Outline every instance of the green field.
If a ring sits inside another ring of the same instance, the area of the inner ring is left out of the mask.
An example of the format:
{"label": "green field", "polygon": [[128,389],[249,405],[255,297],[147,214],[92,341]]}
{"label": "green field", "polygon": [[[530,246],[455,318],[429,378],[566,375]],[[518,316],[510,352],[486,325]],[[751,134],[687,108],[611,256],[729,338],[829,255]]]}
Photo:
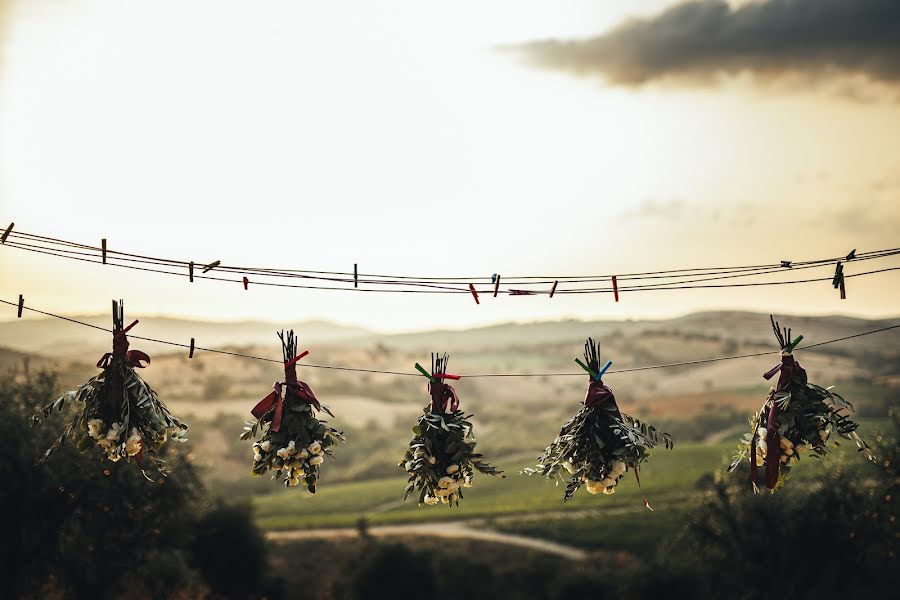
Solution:
{"label": "green field", "polygon": [[[314,497],[291,489],[255,498],[254,502],[258,523],[265,529],[292,529],[353,526],[362,515],[372,524],[437,521],[484,518],[562,511],[581,511],[593,509],[644,510],[639,489],[633,477],[624,478],[613,496],[593,496],[581,489],[570,502],[562,502],[563,488],[541,478],[521,476],[518,471],[529,464],[529,454],[496,461],[499,467],[507,469],[507,479],[478,476],[473,487],[467,490],[459,509],[444,506],[418,507],[415,499],[402,502],[406,478],[402,475],[356,483],[324,484]],[[678,507],[696,494],[698,479],[722,466],[731,455],[734,445],[729,443],[717,445],[681,445],[671,451],[657,450],[641,472],[642,488],[659,514]]]}

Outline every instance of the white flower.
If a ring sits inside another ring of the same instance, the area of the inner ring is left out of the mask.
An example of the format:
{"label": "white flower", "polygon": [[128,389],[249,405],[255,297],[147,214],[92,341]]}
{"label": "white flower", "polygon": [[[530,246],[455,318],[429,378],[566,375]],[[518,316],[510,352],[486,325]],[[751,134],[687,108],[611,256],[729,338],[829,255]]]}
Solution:
{"label": "white flower", "polygon": [[289,452],[288,448],[280,448],[276,453],[277,457],[283,459],[287,460],[285,459],[289,458]]}
{"label": "white flower", "polygon": [[446,470],[447,475],[451,475],[459,471],[459,465],[455,464],[451,464]]}
{"label": "white flower", "polygon": [[605,487],[614,486],[616,481],[614,477],[606,477],[600,481],[599,484]]}
{"label": "white flower", "polygon": [[300,481],[299,477],[291,477],[289,480],[291,486],[295,486],[299,485]]}
{"label": "white flower", "polygon": [[413,472],[413,468],[414,466],[412,461],[407,461],[404,466],[405,470],[410,473]]}
{"label": "white flower", "polygon": [[615,493],[615,487],[608,487],[602,491],[606,495],[610,495]]}
{"label": "white flower", "polygon": [[441,488],[449,488],[454,482],[454,480],[450,477],[445,476],[441,478],[438,482],[438,486]]}
{"label": "white flower", "polygon": [[435,490],[434,494],[439,498],[445,498],[450,494],[453,492],[450,489],[446,488],[441,488],[436,490]]}
{"label": "white flower", "polygon": [[309,445],[308,449],[310,454],[316,455],[320,453],[321,453],[322,449],[320,442],[316,441]]}
{"label": "white flower", "polygon": [[447,488],[453,491],[456,491],[461,485],[459,481],[455,481]]}
{"label": "white flower", "polygon": [[296,455],[301,459],[305,459],[309,457],[309,452],[305,449],[301,449],[299,453]]}
{"label": "white flower", "polygon": [[427,495],[423,500],[426,505],[434,505],[438,503],[439,499],[435,496]]}
{"label": "white flower", "polygon": [[142,445],[141,437],[137,429],[133,428],[130,436],[125,443],[125,450],[128,456],[133,456],[137,454],[141,451]]}
{"label": "white flower", "polygon": [[255,453],[254,456],[254,461],[256,462],[260,462],[262,459],[262,455],[259,453]]}
{"label": "white flower", "polygon": [[787,437],[784,437],[780,438],[780,444],[783,449],[793,448],[793,444],[790,439],[786,438]]}
{"label": "white flower", "polygon": [[623,474],[626,470],[627,466],[624,462],[620,461],[613,462],[612,469],[613,473],[619,475]]}
{"label": "white flower", "polygon": [[789,447],[788,447],[784,449],[784,453],[786,456],[790,456],[794,454],[794,452],[793,448]]}
{"label": "white flower", "polygon": [[756,465],[759,467],[763,466],[765,462],[765,459],[763,455],[759,454],[756,457]]}
{"label": "white flower", "polygon": [[316,466],[323,463],[324,461],[324,457],[320,455],[316,455],[309,459],[309,464],[313,466]]}
{"label": "white flower", "polygon": [[464,481],[462,485],[464,487],[468,488],[472,487],[472,483],[470,478],[467,477]]}
{"label": "white flower", "polygon": [[759,454],[764,457],[767,453],[767,444],[764,440],[760,440],[758,444]]}
{"label": "white flower", "polygon": [[802,454],[807,452],[809,448],[808,447],[807,445],[803,443],[799,443],[794,447],[794,451],[798,454]]}
{"label": "white flower", "polygon": [[603,491],[606,487],[606,485],[599,481],[591,480],[587,480],[586,487],[589,493],[593,494],[597,494]]}
{"label": "white flower", "polygon": [[102,436],[103,421],[100,419],[91,419],[88,423],[88,432],[91,438],[98,439]]}
{"label": "white flower", "polygon": [[107,456],[108,459],[113,462],[117,462],[122,457],[116,452],[110,452]]}
{"label": "white flower", "polygon": [[436,464],[436,459],[433,455],[428,458],[428,462],[432,465]]}
{"label": "white flower", "polygon": [[757,436],[761,439],[765,440],[767,436],[767,429],[764,427],[759,427],[757,431]]}
{"label": "white flower", "polygon": [[272,449],[272,445],[270,440],[266,440],[259,444],[259,446],[264,452],[268,452]]}
{"label": "white flower", "polygon": [[120,436],[124,427],[121,423],[116,422],[111,425],[109,432],[106,433],[106,439],[116,441]]}

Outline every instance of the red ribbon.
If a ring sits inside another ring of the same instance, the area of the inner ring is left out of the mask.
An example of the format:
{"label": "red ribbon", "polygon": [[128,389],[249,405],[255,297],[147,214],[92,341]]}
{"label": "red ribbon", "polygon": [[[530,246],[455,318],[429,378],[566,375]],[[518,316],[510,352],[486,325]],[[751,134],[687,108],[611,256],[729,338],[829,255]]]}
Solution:
{"label": "red ribbon", "polygon": [[459,399],[453,387],[440,381],[436,378],[459,379],[459,376],[443,374],[433,374],[435,380],[429,383],[428,388],[432,398],[432,403],[431,408],[432,412],[446,414],[449,405],[450,412],[458,411]]}
{"label": "red ribbon", "polygon": [[615,398],[611,389],[600,381],[592,379],[583,402],[587,407],[591,407],[611,401],[615,402]]}
{"label": "red ribbon", "polygon": [[121,330],[113,332],[113,351],[104,354],[98,362],[96,366],[99,368],[105,368],[111,363],[113,358],[125,358],[130,366],[137,368],[145,368],[150,362],[150,358],[146,353],[136,350],[129,350],[129,343],[126,333],[139,323],[137,319],[127,327]]}
{"label": "red ribbon", "polygon": [[[297,379],[296,370],[296,363],[308,354],[308,350],[304,352],[284,364],[285,370],[285,382],[273,382],[273,391],[264,398],[251,410],[251,414],[258,419],[261,419],[274,408],[270,429],[274,432],[278,432],[281,426],[283,415],[285,396],[293,396],[314,406],[317,410],[321,410],[321,406],[315,394],[309,385]],[[287,387],[286,394],[282,394],[282,387]]]}

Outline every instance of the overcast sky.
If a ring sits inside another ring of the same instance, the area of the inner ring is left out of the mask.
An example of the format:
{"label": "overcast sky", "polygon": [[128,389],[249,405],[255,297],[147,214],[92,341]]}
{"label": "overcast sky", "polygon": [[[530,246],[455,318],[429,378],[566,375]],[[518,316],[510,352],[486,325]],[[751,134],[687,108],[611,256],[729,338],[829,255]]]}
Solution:
{"label": "overcast sky", "polygon": [[[900,246],[900,9],[897,0],[775,0],[729,4],[710,0],[683,5],[662,0],[385,2],[40,0],[0,1],[0,220],[25,231],[96,244],[105,236],[114,249],[190,260],[314,269],[422,275],[600,273],[796,260]],[[596,297],[505,297],[475,305],[468,296],[403,296],[250,288],[79,265],[0,247],[0,297],[66,313],[106,311],[110,298],[125,297],[130,314],[161,314],[230,319],[259,318],[292,321],[319,317],[388,331],[530,319],[664,317],[703,309],[736,308],[790,313],[886,316],[899,315],[900,273],[848,281],[848,301],[826,284],[746,290],[694,290]]]}

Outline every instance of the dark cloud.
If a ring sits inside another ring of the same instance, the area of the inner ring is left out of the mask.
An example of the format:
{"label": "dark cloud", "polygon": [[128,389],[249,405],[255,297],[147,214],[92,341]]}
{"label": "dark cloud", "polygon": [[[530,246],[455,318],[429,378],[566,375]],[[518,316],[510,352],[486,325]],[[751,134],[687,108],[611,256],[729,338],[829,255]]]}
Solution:
{"label": "dark cloud", "polygon": [[749,72],[759,77],[772,78],[787,75],[855,74],[892,83],[900,82],[900,0],[770,0],[747,4],[734,8],[720,0],[702,0],[677,5],[652,18],[628,20],[602,36],[580,41],[538,41],[517,47],[539,66],[603,76],[616,84],[637,85],[656,79],[684,78],[707,81],[719,75]]}

